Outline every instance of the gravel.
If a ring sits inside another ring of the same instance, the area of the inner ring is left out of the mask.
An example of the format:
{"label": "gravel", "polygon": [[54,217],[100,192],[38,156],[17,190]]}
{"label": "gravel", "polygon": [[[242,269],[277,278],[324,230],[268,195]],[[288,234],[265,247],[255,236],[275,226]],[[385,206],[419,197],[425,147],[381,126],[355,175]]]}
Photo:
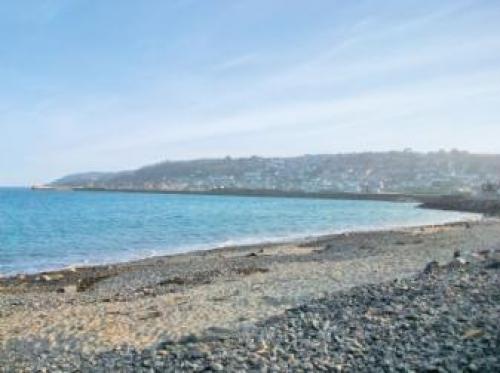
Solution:
{"label": "gravel", "polygon": [[87,353],[69,340],[37,340],[17,342],[0,351],[0,363],[4,372],[25,371],[141,372],[208,371],[242,371],[271,372],[294,371],[346,371],[403,372],[415,371],[444,372],[468,371],[473,372],[500,372],[500,263],[496,257],[483,258],[468,263],[460,257],[447,265],[431,264],[415,277],[377,284],[359,286],[318,299],[288,310],[282,315],[236,330],[221,328],[209,328],[201,335],[188,335],[176,342],[165,338],[150,348],[139,350],[125,345],[97,353]]}

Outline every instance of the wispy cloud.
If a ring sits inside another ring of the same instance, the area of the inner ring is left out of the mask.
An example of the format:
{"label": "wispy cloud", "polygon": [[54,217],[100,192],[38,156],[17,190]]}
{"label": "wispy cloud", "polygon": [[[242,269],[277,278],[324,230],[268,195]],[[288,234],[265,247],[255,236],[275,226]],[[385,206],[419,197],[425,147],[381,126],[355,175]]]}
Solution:
{"label": "wispy cloud", "polygon": [[258,62],[258,55],[254,53],[250,54],[247,54],[228,59],[220,63],[219,63],[212,67],[215,71],[222,72],[233,69],[247,67]]}
{"label": "wispy cloud", "polygon": [[[370,2],[346,3],[338,16],[330,2],[305,6],[298,2],[283,8],[279,20],[265,16],[266,2],[246,2],[243,11],[234,12],[232,7],[205,7],[201,2],[180,0],[161,9],[172,18],[167,22],[160,17],[147,18],[146,6],[139,15],[135,6],[128,15],[126,4],[106,25],[80,23],[77,32],[64,44],[67,51],[56,46],[76,19],[67,19],[63,1],[48,2],[46,21],[56,20],[36,42],[50,37],[49,59],[38,58],[26,59],[26,52],[39,45],[19,36],[20,50],[14,44],[0,63],[0,78],[9,83],[0,86],[0,125],[3,131],[0,140],[0,156],[3,160],[0,183],[12,174],[21,180],[28,175],[47,175],[41,181],[79,170],[129,168],[165,158],[189,158],[207,155],[291,154],[405,147],[457,147],[486,151],[494,148],[494,134],[500,136],[498,123],[500,102],[500,31],[497,20],[500,8],[491,2],[395,3],[374,5]],[[114,36],[119,47],[94,37],[110,27],[120,30],[124,14],[132,24],[127,36],[133,43],[123,42],[124,33],[117,31]],[[88,56],[92,69],[75,65],[75,53]],[[93,38],[80,43],[78,37],[87,34]],[[313,13],[321,6],[331,11]],[[39,61],[49,61],[55,65],[43,66]],[[135,49],[129,45],[147,47]]]}

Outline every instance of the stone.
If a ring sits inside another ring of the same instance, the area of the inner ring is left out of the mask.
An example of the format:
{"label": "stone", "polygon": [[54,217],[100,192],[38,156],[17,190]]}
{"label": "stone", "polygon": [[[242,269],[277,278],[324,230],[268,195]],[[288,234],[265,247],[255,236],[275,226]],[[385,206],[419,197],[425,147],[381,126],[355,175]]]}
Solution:
{"label": "stone", "polygon": [[211,364],[210,367],[213,371],[224,371],[224,366],[223,368],[222,364],[214,362],[214,363]]}
{"label": "stone", "polygon": [[477,251],[479,252],[477,253],[486,258],[490,256],[491,250],[487,249],[483,250]]}
{"label": "stone", "polygon": [[178,342],[182,344],[195,343],[200,341],[200,338],[194,334],[188,334],[190,335],[183,336]]}
{"label": "stone", "polygon": [[484,335],[484,331],[480,329],[469,329],[463,334],[462,338],[465,339],[474,339],[480,337]]}
{"label": "stone", "polygon": [[142,314],[138,316],[138,319],[141,320],[147,320],[153,318],[157,318],[163,315],[162,314],[160,311],[154,310],[156,311],[149,311]]}
{"label": "stone", "polygon": [[467,261],[467,260],[462,257],[457,257],[459,258],[455,258],[452,262],[449,263],[448,268],[453,269],[457,269],[462,267],[469,263]]}
{"label": "stone", "polygon": [[439,270],[440,267],[438,262],[436,261],[432,261],[427,264],[423,271],[424,274],[430,274],[434,273]]}
{"label": "stone", "polygon": [[500,269],[500,261],[498,260],[496,260],[490,263],[485,267],[488,269]]}
{"label": "stone", "polygon": [[142,288],[142,293],[146,296],[156,295],[155,294],[155,293],[154,289],[150,288],[144,288],[143,290]]}
{"label": "stone", "polygon": [[204,334],[203,339],[207,341],[211,341],[224,340],[231,338],[232,332],[230,329],[218,327],[209,327]]}
{"label": "stone", "polygon": [[[244,329],[209,328],[199,337],[190,334],[179,341],[175,339],[166,341],[170,334],[157,336],[159,342],[151,341],[151,348],[139,348],[123,345],[110,350],[100,345],[99,338],[91,336],[82,337],[74,324],[74,344],[64,333],[54,330],[52,325],[44,326],[45,338],[30,338],[7,341],[0,351],[0,360],[20,371],[88,371],[95,372],[122,371],[126,372],[183,371],[375,371],[463,371],[499,371],[500,359],[496,337],[499,326],[497,318],[499,273],[485,268],[495,262],[490,259],[483,261],[474,261],[454,272],[435,262],[429,264],[432,276],[403,277],[397,282],[363,285],[333,293],[324,294],[318,299],[304,299],[304,303],[272,317],[266,317]],[[158,308],[135,308],[139,302],[151,306],[154,302],[131,289],[127,296],[139,299],[128,310],[132,316],[158,312]],[[108,283],[96,292],[90,292],[80,298],[95,303],[117,291],[106,292]],[[24,300],[23,307],[35,307],[44,309],[46,303],[36,298]],[[139,328],[140,335],[151,327],[145,324]],[[48,316],[39,320],[50,323]],[[107,305],[102,305],[103,311],[109,311]],[[13,299],[6,299],[7,308]],[[159,321],[152,327],[162,327]],[[208,341],[206,335],[215,336]]]}
{"label": "stone", "polygon": [[77,286],[75,285],[68,285],[63,288],[64,289],[64,293],[67,293],[72,294],[77,292]]}
{"label": "stone", "polygon": [[60,280],[64,278],[64,275],[59,273],[55,274],[50,274],[52,275],[45,274],[41,276],[41,279],[48,282],[51,281],[55,281]]}

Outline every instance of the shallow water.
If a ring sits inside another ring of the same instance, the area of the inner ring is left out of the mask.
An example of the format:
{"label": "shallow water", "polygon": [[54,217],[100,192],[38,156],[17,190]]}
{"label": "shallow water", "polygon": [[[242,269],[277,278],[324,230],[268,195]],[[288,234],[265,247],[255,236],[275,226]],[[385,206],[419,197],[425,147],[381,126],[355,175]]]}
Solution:
{"label": "shallow water", "polygon": [[418,209],[415,204],[363,201],[252,197],[185,195],[126,193],[31,191],[27,189],[5,189],[0,189],[0,275],[61,268],[73,264],[94,264],[130,260],[155,255],[202,249],[231,244],[241,244],[285,240],[299,237],[352,230],[362,230],[447,222],[469,218],[474,215],[461,213]]}

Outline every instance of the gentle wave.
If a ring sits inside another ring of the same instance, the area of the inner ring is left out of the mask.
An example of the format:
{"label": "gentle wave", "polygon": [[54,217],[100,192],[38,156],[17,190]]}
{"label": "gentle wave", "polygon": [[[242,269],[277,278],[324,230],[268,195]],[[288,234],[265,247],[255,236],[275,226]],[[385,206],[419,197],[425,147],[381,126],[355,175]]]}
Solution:
{"label": "gentle wave", "polygon": [[390,229],[419,225],[438,224],[464,220],[477,219],[480,215],[419,209],[412,203],[394,203],[374,201],[352,201],[275,198],[136,194],[84,192],[73,193],[37,192],[21,189],[0,189],[0,273],[7,275],[23,272],[28,273],[58,269],[70,266],[84,266],[128,261],[151,257],[231,246],[248,245],[300,240],[304,238],[355,231]]}

